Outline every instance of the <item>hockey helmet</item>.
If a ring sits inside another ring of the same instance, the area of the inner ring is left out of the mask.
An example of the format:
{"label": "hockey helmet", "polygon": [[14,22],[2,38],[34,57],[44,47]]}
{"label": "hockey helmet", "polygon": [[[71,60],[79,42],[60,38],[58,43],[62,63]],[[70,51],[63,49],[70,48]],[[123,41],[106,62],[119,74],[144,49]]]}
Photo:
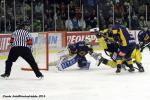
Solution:
{"label": "hockey helmet", "polygon": [[69,44],[68,47],[69,50],[72,51],[76,51],[76,45],[74,44]]}

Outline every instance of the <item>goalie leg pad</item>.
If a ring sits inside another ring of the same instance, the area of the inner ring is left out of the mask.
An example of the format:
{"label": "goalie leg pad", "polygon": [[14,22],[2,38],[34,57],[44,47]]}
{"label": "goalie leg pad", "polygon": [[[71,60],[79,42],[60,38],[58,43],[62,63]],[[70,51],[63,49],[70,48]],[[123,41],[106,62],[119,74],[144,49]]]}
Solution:
{"label": "goalie leg pad", "polygon": [[78,57],[79,56],[75,55],[74,56],[68,59],[64,58],[60,58],[62,59],[58,62],[57,67],[59,71],[60,69],[60,71],[65,69],[75,64],[78,60],[77,61]]}
{"label": "goalie leg pad", "polygon": [[90,64],[91,62],[86,60],[86,58],[84,57],[79,57],[78,60],[78,66],[80,69],[84,69],[88,70],[90,66]]}
{"label": "goalie leg pad", "polygon": [[89,70],[89,69],[91,62],[89,61],[87,61],[85,66],[80,67],[80,69]]}

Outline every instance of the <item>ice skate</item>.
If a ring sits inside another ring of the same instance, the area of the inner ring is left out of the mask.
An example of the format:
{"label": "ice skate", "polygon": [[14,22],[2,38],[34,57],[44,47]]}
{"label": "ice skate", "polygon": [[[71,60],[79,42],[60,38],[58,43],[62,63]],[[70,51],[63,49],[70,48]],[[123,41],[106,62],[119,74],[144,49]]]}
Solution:
{"label": "ice skate", "polygon": [[117,65],[117,68],[116,73],[120,73],[121,71],[121,65]]}
{"label": "ice skate", "polygon": [[3,78],[7,78],[11,75],[8,74],[5,74],[5,73],[0,76]]}

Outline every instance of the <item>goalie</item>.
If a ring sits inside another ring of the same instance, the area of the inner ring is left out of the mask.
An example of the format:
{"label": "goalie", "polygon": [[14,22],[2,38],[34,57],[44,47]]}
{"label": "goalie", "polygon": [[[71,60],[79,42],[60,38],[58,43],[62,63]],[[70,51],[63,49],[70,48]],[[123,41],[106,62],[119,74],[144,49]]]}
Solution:
{"label": "goalie", "polygon": [[100,53],[94,53],[93,50],[91,42],[91,39],[90,38],[86,38],[84,41],[80,41],[76,43],[72,44],[69,44],[67,48],[69,52],[70,53],[60,57],[60,61],[57,63],[57,67],[59,71],[61,71],[75,64],[76,63],[77,63],[79,68],[82,69],[88,70],[90,66],[90,61],[87,60],[85,56],[88,54],[90,54],[93,58],[99,62],[101,61],[101,57],[102,58]]}

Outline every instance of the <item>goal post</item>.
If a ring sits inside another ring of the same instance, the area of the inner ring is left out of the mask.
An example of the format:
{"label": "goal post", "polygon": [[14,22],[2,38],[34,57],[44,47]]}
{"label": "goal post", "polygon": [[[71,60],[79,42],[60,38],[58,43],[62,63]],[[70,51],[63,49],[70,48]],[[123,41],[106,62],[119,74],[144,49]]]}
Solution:
{"label": "goal post", "polygon": [[[46,33],[31,33],[32,38],[33,42],[32,53],[34,57],[36,62],[37,62],[39,70],[43,70],[47,71],[49,70],[48,61],[49,60],[48,53],[48,34]],[[28,65],[27,65],[23,67],[22,66],[21,70],[28,71],[32,71],[31,67]],[[40,59],[40,57],[43,61],[44,59],[44,62],[41,62]],[[41,55],[39,54],[42,53]]]}
{"label": "goal post", "polygon": [[[37,63],[40,70],[43,70],[48,71],[50,67],[50,66],[54,66],[57,64],[52,64],[53,62],[57,63],[56,61],[58,60],[57,53],[59,51],[66,46],[66,32],[43,32],[39,33],[33,33],[31,34],[33,38],[33,52],[32,52],[35,59]],[[25,65],[25,67],[22,67],[21,70],[28,71],[32,71],[31,67],[29,65]]]}

